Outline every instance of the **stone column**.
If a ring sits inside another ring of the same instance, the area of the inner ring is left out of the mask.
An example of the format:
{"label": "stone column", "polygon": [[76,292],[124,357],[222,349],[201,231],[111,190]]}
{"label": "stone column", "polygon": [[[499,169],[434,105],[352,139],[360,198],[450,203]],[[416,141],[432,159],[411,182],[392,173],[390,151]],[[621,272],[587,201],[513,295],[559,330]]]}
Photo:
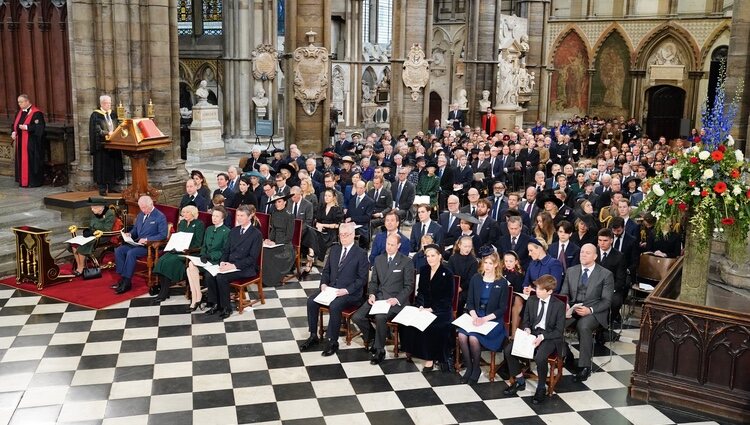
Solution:
{"label": "stone column", "polygon": [[253,81],[251,69],[250,53],[252,49],[253,34],[251,30],[254,26],[254,2],[243,0],[224,1],[224,26],[232,31],[224,31],[225,75],[225,143],[227,152],[249,152],[251,143],[255,140],[251,130],[251,99],[253,95]]}
{"label": "stone column", "polygon": [[726,90],[728,97],[733,97],[740,81],[744,81],[744,88],[741,97],[739,108],[732,133],[739,149],[744,149],[746,155],[750,155],[750,146],[747,142],[750,137],[748,124],[750,112],[750,2],[741,2],[734,2],[732,13],[732,21],[730,29],[730,38],[727,65],[727,71]]}
{"label": "stone column", "polygon": [[[289,0],[287,4],[285,49],[287,58],[285,67],[286,83],[287,115],[288,126],[285,139],[296,144],[304,152],[319,152],[328,145],[329,135],[329,127],[330,95],[318,104],[316,111],[313,115],[307,115],[299,101],[294,98],[294,79],[292,54],[297,48],[310,45],[305,34],[311,30],[318,34],[315,39],[315,45],[325,47],[330,53],[331,49],[331,23],[330,2],[315,0]],[[330,78],[330,61],[328,61],[328,75]]]}
{"label": "stone column", "polygon": [[[499,18],[501,13],[500,1],[478,1],[476,2],[467,2],[467,9],[466,48],[464,61],[465,65],[465,87],[468,93],[469,111],[467,122],[473,125],[481,125],[481,115],[485,112],[478,109],[478,102],[484,89],[491,92],[490,99],[495,100],[495,93],[497,61],[498,33],[499,27],[495,22],[500,22]],[[448,116],[440,117],[442,124]]]}
{"label": "stone column", "polygon": [[[133,117],[145,117],[146,105],[152,100],[155,111],[155,120],[161,131],[172,138],[173,144],[168,148],[155,151],[149,161],[149,178],[152,185],[167,190],[165,200],[178,193],[187,174],[180,156],[178,49],[176,0],[153,0],[146,3],[138,0],[104,0],[97,2],[74,0],[68,2],[68,16],[72,91],[76,160],[71,166],[70,188],[74,190],[90,189],[93,185],[91,156],[89,152],[88,123],[91,112],[98,107],[98,97],[102,94],[111,94],[115,104],[122,103]],[[131,177],[126,173],[128,183]]]}
{"label": "stone column", "polygon": [[[521,17],[527,18],[528,22],[529,50],[526,54],[526,66],[529,76],[533,71],[541,81],[547,53],[546,48],[546,26],[550,13],[550,0],[521,0],[519,3],[523,4]],[[531,99],[526,106],[527,110],[523,115],[525,123],[533,122],[541,117],[541,90],[542,86],[540,81],[536,81],[535,91],[531,93]]]}

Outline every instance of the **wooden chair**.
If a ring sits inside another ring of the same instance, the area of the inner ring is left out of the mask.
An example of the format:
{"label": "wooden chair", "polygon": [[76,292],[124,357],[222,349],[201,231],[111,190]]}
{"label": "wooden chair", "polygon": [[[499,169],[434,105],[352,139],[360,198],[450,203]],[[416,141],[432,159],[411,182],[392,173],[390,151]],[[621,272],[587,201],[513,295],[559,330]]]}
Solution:
{"label": "wooden chair", "polygon": [[209,228],[208,227],[213,225],[212,220],[212,214],[207,212],[199,212],[199,214],[198,219],[202,222],[203,222],[205,230]]}
{"label": "wooden chair", "polygon": [[148,287],[158,286],[158,281],[153,274],[153,268],[160,256],[160,254],[163,248],[167,243],[170,236],[173,232],[175,227],[172,222],[168,222],[167,237],[166,239],[159,241],[147,241],[145,245],[147,252],[147,256],[136,259],[136,265],[141,265],[145,266],[145,270],[139,270],[135,271],[134,275],[142,276],[146,279],[146,283]]}
{"label": "wooden chair", "polygon": [[269,230],[270,216],[271,215],[259,212],[255,212],[255,218],[259,221],[260,225],[260,229],[263,239],[263,240],[268,239]]}
{"label": "wooden chair", "polygon": [[639,263],[637,271],[630,289],[628,308],[628,312],[621,322],[626,322],[632,315],[637,303],[642,304],[651,291],[649,290],[641,289],[640,284],[645,283],[655,286],[667,276],[669,271],[679,259],[677,258],[668,258],[656,256],[650,253],[642,253],[639,258]]}
{"label": "wooden chair", "polygon": [[[239,314],[242,314],[245,307],[251,307],[258,303],[265,304],[265,299],[263,291],[262,276],[263,250],[261,247],[257,260],[258,270],[257,275],[246,279],[239,279],[232,282],[230,284],[231,289],[235,291],[235,296],[237,307]],[[256,285],[258,295],[258,299],[246,299],[244,294],[248,293],[248,288],[253,285]]]}
{"label": "wooden chair", "polygon": [[[512,313],[513,299],[513,287],[509,284],[507,288],[509,293],[508,298],[508,303],[505,310],[503,318],[503,323],[506,330],[506,334],[509,334]],[[497,352],[491,350],[490,355],[490,363],[489,378],[490,382],[494,382],[497,373],[496,362],[496,356]]]}
{"label": "wooden chair", "polygon": [[[342,310],[341,315],[343,319],[342,324],[346,333],[346,345],[349,346],[353,338],[361,334],[358,330],[355,334],[352,331],[352,327],[351,323],[353,315],[361,305],[360,303],[348,307]],[[326,330],[323,325],[323,314],[330,314],[329,307],[321,306],[319,310],[318,330],[319,336],[322,339]],[[367,288],[367,284],[366,282],[362,290],[361,299],[365,299]]]}
{"label": "wooden chair", "polygon": [[180,218],[180,209],[177,207],[166,205],[158,204],[154,204],[154,207],[164,214],[166,218],[168,224],[172,224],[173,228],[177,228],[178,223]]}
{"label": "wooden chair", "polygon": [[[301,274],[301,243],[303,227],[304,225],[302,219],[294,219],[294,228],[291,242],[294,249],[295,257],[295,261],[296,275],[298,279]],[[281,280],[282,284],[286,284],[289,280],[287,276],[283,276]]]}

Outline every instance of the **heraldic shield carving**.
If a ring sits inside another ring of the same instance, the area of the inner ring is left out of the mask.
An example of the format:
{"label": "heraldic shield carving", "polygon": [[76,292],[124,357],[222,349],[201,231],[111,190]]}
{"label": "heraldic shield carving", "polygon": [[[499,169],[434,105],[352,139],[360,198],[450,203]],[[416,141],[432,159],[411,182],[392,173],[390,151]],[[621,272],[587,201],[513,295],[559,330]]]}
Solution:
{"label": "heraldic shield carving", "polygon": [[253,75],[255,79],[263,81],[274,79],[277,73],[278,53],[271,44],[259,44],[251,54],[251,56],[253,63]]}
{"label": "heraldic shield carving", "polygon": [[294,79],[293,81],[295,98],[301,102],[304,110],[307,115],[311,116],[316,112],[318,105],[321,101],[326,99],[329,84],[328,77],[328,62],[329,58],[327,49],[323,47],[318,47],[313,44],[316,33],[311,31],[306,34],[310,43],[307,47],[298,47],[293,53],[294,65]]}
{"label": "heraldic shield carving", "polygon": [[411,89],[411,97],[415,102],[419,99],[420,90],[425,87],[429,79],[429,63],[425,58],[425,54],[420,44],[414,43],[411,48],[406,61],[403,66],[402,78],[405,85]]}

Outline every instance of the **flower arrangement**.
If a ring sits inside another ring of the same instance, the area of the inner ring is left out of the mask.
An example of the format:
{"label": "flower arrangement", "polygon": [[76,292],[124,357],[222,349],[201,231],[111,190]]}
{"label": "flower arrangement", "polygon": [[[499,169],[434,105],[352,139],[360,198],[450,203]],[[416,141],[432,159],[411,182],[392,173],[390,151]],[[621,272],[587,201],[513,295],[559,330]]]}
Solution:
{"label": "flower arrangement", "polygon": [[739,94],[742,90],[742,81],[732,102],[725,104],[725,63],[720,68],[720,82],[713,105],[709,108],[707,103],[703,106],[702,118],[705,134],[700,143],[686,150],[670,160],[664,176],[659,180],[651,179],[651,189],[638,210],[650,211],[657,220],[657,225],[679,226],[687,221],[688,237],[701,248],[706,248],[711,235],[724,233],[728,239],[735,238],[743,244],[750,228],[750,184],[748,180],[750,169],[742,151],[734,148],[734,140],[729,133],[738,110]]}

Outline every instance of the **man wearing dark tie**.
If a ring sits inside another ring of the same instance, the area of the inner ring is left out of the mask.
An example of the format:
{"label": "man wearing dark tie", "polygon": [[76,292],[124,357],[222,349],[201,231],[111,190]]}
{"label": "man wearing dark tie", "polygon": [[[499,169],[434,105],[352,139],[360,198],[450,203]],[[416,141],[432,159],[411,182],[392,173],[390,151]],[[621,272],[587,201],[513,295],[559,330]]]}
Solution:
{"label": "man wearing dark tie", "polygon": [[620,309],[629,290],[627,285],[626,274],[627,265],[625,256],[613,247],[614,234],[610,228],[605,228],[598,231],[598,242],[597,263],[608,269],[613,274],[614,282],[614,294],[612,295],[611,308],[612,319],[620,321]]}
{"label": "man wearing dark tie", "polygon": [[415,197],[415,188],[413,184],[407,180],[409,172],[408,168],[403,167],[398,170],[397,174],[398,180],[391,186],[391,192],[393,196],[394,206],[398,213],[400,221],[406,219],[407,212],[411,210]]}
{"label": "man wearing dark tie", "polygon": [[426,234],[432,234],[435,245],[442,246],[443,233],[441,227],[438,223],[431,220],[430,215],[430,208],[426,205],[420,205],[417,210],[419,220],[413,225],[410,237],[411,252],[415,252],[419,251],[422,237]]}
{"label": "man wearing dark tie", "polygon": [[338,349],[338,338],[340,327],[342,310],[350,306],[360,304],[362,297],[362,291],[368,276],[369,264],[366,251],[354,244],[354,238],[355,232],[353,223],[344,223],[339,228],[339,237],[340,245],[334,245],[330,250],[322,272],[320,288],[307,298],[307,307],[308,325],[310,336],[300,347],[300,351],[306,351],[318,345],[319,341],[317,331],[320,305],[314,300],[320,293],[330,287],[336,290],[336,297],[329,305],[329,321],[325,339],[326,345],[321,355],[328,356],[335,354]]}
{"label": "man wearing dark tie", "polygon": [[[534,343],[535,349],[534,359],[537,366],[537,376],[547,377],[548,365],[547,359],[555,350],[561,357],[564,353],[564,335],[566,306],[562,301],[552,295],[557,283],[555,278],[550,275],[543,275],[533,282],[537,292],[528,298],[520,327],[527,333],[536,336]],[[504,351],[505,358],[508,364],[510,375],[515,377],[515,382],[503,392],[506,396],[516,395],[518,391],[525,390],[525,379],[521,369],[519,358],[512,355],[513,345],[512,340],[506,347]],[[538,382],[537,388],[532,399],[532,404],[540,404],[545,400],[546,392],[546,379],[542,378]]]}
{"label": "man wearing dark tie", "polygon": [[229,190],[235,193],[239,191],[239,183],[240,177],[238,173],[237,167],[233,166],[229,166],[228,169],[227,174],[229,178],[227,186]]}
{"label": "man wearing dark tie", "polygon": [[528,251],[528,244],[530,239],[529,235],[522,233],[523,226],[521,217],[517,216],[510,216],[507,220],[507,227],[508,233],[499,238],[499,242],[496,248],[498,252],[504,254],[510,251],[514,251],[518,256],[521,262],[523,271],[528,269],[528,265],[531,260]]}
{"label": "man wearing dark tie", "polygon": [[213,193],[212,197],[220,193],[225,198],[224,205],[232,205],[234,196],[234,192],[228,188],[229,176],[225,173],[219,173],[217,176],[217,181],[218,187]]}
{"label": "man wearing dark tie", "polygon": [[[587,380],[591,372],[593,341],[593,331],[600,326],[608,327],[608,318],[614,286],[614,277],[610,271],[600,265],[596,264],[597,250],[593,244],[584,244],[580,252],[580,264],[567,269],[560,294],[568,297],[569,306],[580,305],[572,311],[572,316],[566,316],[566,327],[575,326],[577,331],[580,343],[579,348],[578,371],[573,380],[578,383]],[[572,356],[568,349],[567,356]]]}
{"label": "man wearing dark tie", "polygon": [[[361,331],[365,345],[370,347],[372,355],[370,364],[380,364],[385,357],[385,343],[387,331],[386,322],[397,315],[404,306],[408,305],[410,296],[414,290],[415,273],[413,264],[410,258],[398,251],[402,242],[398,234],[392,234],[387,237],[385,251],[384,253],[376,257],[367,291],[368,295],[367,301],[359,308],[353,317],[353,320]],[[375,301],[385,300],[390,307],[387,314],[369,315],[371,308]],[[375,324],[375,330],[370,323],[370,317],[374,318]]]}
{"label": "man wearing dark tie", "polygon": [[366,184],[363,180],[356,183],[356,195],[351,198],[346,212],[346,222],[352,222],[357,225],[361,226],[355,231],[359,236],[359,245],[366,249],[369,247],[369,238],[370,220],[376,203],[365,193]]}
{"label": "man wearing dark tie", "polygon": [[269,181],[267,181],[262,184],[263,189],[263,193],[259,200],[258,208],[258,212],[269,214],[273,211],[274,206],[272,202],[270,202],[271,197],[275,195],[274,185]]}
{"label": "man wearing dark tie", "polygon": [[374,205],[371,224],[373,232],[380,228],[382,225],[384,216],[392,209],[393,201],[391,191],[386,189],[383,184],[384,180],[383,176],[375,176],[372,181],[373,185],[373,189],[368,192],[368,196],[374,201]]}
{"label": "man wearing dark tie", "polygon": [[579,263],[580,253],[580,247],[571,241],[569,241],[574,231],[573,225],[568,220],[562,220],[557,226],[558,241],[551,244],[548,250],[548,254],[553,258],[556,258],[563,265],[563,278],[568,267],[574,266]]}
{"label": "man wearing dark tie", "polygon": [[207,299],[210,307],[205,314],[210,315],[219,313],[222,320],[232,315],[232,309],[230,299],[230,283],[239,279],[248,279],[257,275],[259,266],[257,261],[263,244],[261,232],[251,224],[251,213],[248,205],[242,205],[237,208],[235,215],[237,224],[230,232],[219,265],[220,273],[213,277],[210,273],[204,273],[204,284],[208,288]]}
{"label": "man wearing dark tie", "polygon": [[133,226],[127,235],[140,245],[137,246],[124,243],[115,249],[115,256],[116,272],[121,278],[114,290],[118,295],[131,290],[131,281],[135,268],[137,259],[146,256],[147,252],[146,243],[152,241],[161,241],[166,239],[168,228],[166,218],[162,212],[155,208],[152,198],[145,195],[138,198],[138,206],[140,210],[134,221]]}
{"label": "man wearing dark tie", "polygon": [[450,195],[447,200],[447,205],[448,211],[441,213],[438,221],[443,230],[444,235],[443,246],[453,246],[461,235],[462,231],[459,226],[460,221],[455,215],[460,213],[460,201],[458,197],[454,195]]}
{"label": "man wearing dark tie", "polygon": [[186,181],[186,192],[181,199],[179,206],[180,211],[184,207],[191,204],[196,206],[200,212],[204,212],[208,210],[208,201],[199,194],[196,182],[191,178]]}
{"label": "man wearing dark tie", "polygon": [[491,203],[492,207],[490,215],[492,219],[498,222],[502,220],[505,211],[507,210],[508,206],[507,198],[505,196],[506,185],[500,181],[496,181],[493,186],[493,192],[491,196],[487,198]]}

